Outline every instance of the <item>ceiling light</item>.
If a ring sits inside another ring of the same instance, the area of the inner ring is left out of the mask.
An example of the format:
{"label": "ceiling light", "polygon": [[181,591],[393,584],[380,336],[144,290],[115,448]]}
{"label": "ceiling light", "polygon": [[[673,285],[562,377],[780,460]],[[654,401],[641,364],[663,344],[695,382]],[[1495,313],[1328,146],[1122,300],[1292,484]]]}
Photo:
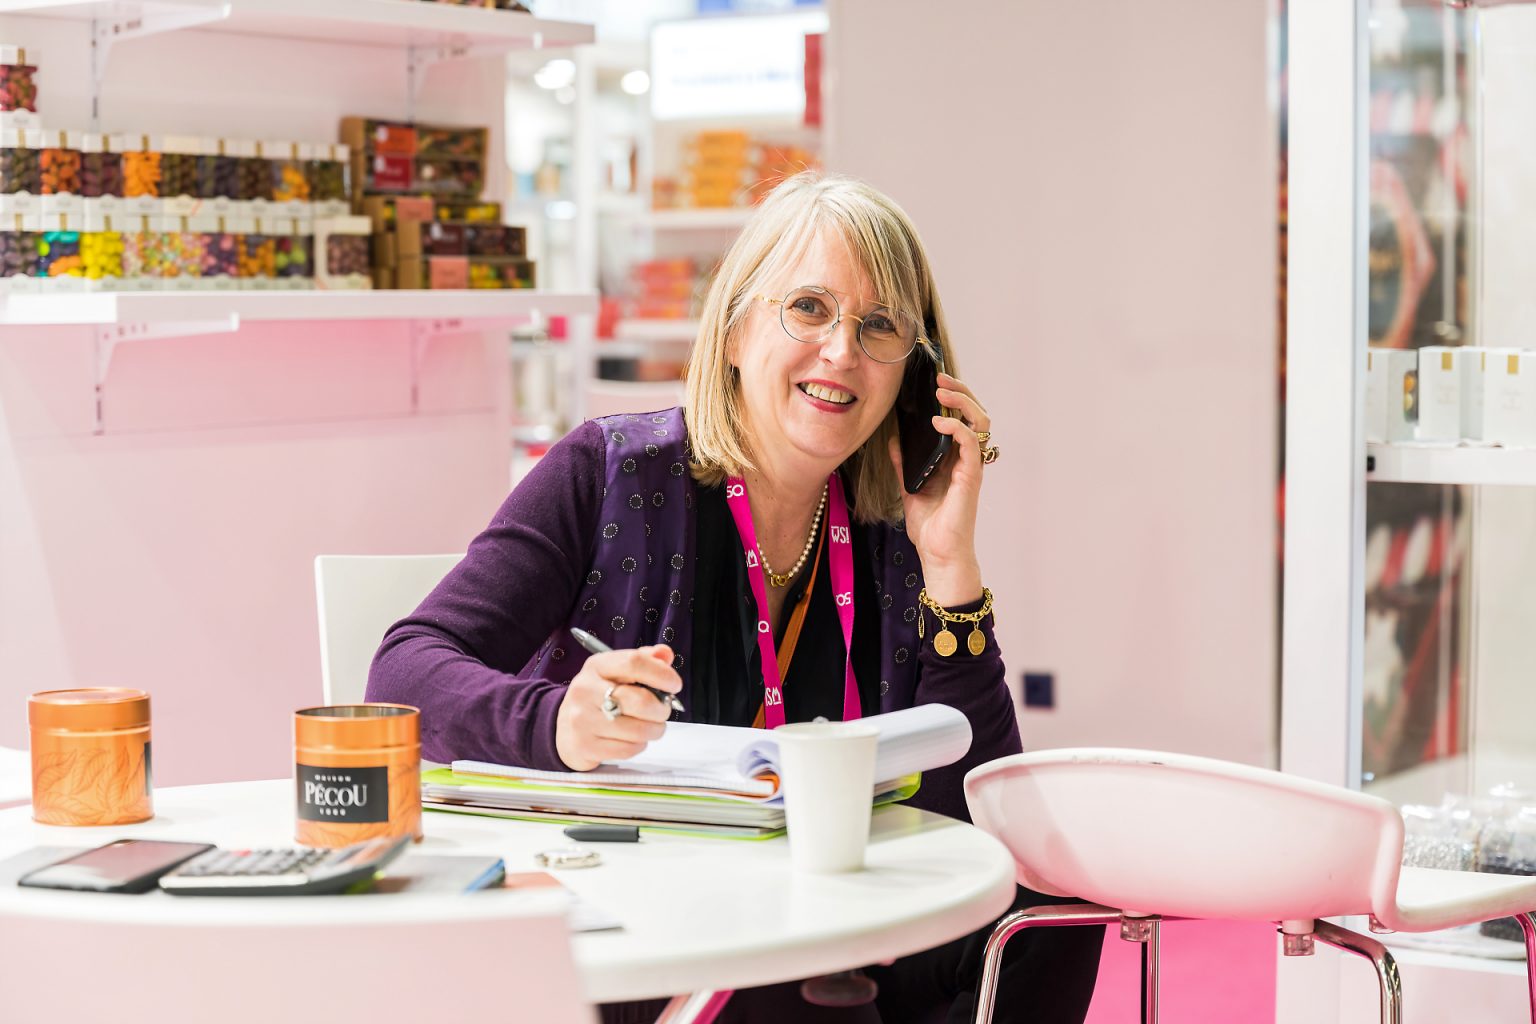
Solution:
{"label": "ceiling light", "polygon": [[576,69],[574,61],[567,59],[553,59],[548,62],[534,74],[534,80],[537,85],[545,89],[556,90],[574,83]]}
{"label": "ceiling light", "polygon": [[650,85],[650,77],[647,71],[637,69],[624,74],[620,82],[621,89],[627,94],[635,96],[643,95],[649,91]]}

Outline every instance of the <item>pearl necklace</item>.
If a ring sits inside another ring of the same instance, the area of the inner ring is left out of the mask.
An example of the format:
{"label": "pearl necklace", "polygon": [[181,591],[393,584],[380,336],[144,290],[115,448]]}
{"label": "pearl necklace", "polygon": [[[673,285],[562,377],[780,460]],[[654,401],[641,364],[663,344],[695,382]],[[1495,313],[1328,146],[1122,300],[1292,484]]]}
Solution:
{"label": "pearl necklace", "polygon": [[825,510],[828,490],[825,484],[804,546],[797,562],[785,573],[774,573],[759,543],[757,548],[762,568],[772,586],[781,588],[787,586],[796,575],[801,571],[811,552],[819,531],[819,526]]}

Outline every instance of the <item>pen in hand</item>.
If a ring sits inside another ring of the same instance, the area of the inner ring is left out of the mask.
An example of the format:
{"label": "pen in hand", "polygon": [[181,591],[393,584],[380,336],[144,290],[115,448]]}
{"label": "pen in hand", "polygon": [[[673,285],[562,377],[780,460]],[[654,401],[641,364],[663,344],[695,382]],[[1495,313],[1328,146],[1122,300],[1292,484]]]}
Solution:
{"label": "pen in hand", "polygon": [[[588,632],[579,628],[571,627],[570,632],[575,638],[588,652],[593,654],[608,652],[613,649]],[[639,682],[632,682],[628,685],[639,686],[676,711],[683,712],[685,708],[677,696],[666,691]]]}

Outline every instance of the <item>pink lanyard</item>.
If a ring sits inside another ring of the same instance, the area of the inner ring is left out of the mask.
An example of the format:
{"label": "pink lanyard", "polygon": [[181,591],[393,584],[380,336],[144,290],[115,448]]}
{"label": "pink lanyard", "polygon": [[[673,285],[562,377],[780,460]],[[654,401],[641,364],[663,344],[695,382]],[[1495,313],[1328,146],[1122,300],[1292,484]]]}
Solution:
{"label": "pink lanyard", "polygon": [[[769,619],[766,582],[757,552],[758,546],[744,480],[732,476],[727,482],[726,497],[743,544],[750,583],[758,612],[757,639],[763,671],[765,725],[769,730],[785,724],[781,678]],[[862,716],[857,683],[851,664],[851,648],[854,617],[852,553],[847,506],[840,478],[833,472],[828,482],[831,576],[837,610],[845,642],[845,666],[844,721],[852,721]]]}

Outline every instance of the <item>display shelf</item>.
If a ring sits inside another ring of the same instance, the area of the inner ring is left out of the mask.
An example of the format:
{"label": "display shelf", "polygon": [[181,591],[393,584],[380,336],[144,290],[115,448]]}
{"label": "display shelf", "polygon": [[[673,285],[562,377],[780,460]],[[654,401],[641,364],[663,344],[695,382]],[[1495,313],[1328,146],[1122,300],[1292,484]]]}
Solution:
{"label": "display shelf", "polygon": [[0,14],[23,14],[109,22],[130,34],[153,32],[162,27],[199,28],[208,30],[285,39],[299,39],[396,48],[425,47],[472,51],[478,55],[528,48],[565,47],[591,43],[595,37],[592,25],[536,18],[532,14],[409,0],[141,0],[0,0]]}
{"label": "display shelf", "polygon": [[615,336],[618,340],[640,342],[682,342],[692,344],[700,331],[700,321],[696,319],[623,319],[615,325]]}
{"label": "display shelf", "polygon": [[1374,482],[1392,482],[1484,486],[1536,486],[1536,448],[1511,448],[1487,446],[1462,446],[1445,443],[1372,443],[1367,445],[1367,480]]}
{"label": "display shelf", "polygon": [[233,322],[375,320],[520,320],[532,316],[595,314],[598,300],[594,293],[554,293],[531,290],[360,290],[350,291],[256,292],[108,292],[65,295],[12,295],[0,298],[0,326],[41,326],[203,323],[227,320]]}

